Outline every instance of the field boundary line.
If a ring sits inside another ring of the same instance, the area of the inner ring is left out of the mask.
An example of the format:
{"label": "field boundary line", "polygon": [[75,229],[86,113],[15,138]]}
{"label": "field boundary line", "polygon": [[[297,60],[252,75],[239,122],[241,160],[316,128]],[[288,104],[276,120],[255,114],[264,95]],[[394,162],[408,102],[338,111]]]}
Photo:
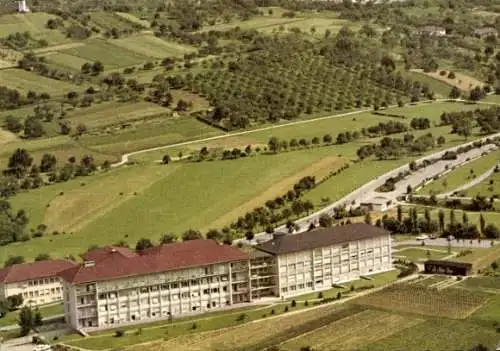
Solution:
{"label": "field boundary line", "polygon": [[[165,145],[139,150],[123,154],[120,161],[111,165],[111,167],[118,167],[127,163],[130,157],[145,153],[171,148],[210,141],[248,134],[291,126],[317,122],[318,121],[332,119],[332,118],[349,116],[374,111],[370,108],[342,113],[296,121],[248,130],[245,130],[240,132],[228,133],[221,135],[205,138]],[[423,104],[428,104],[448,102],[466,103],[468,100],[458,99],[448,99],[424,100],[407,105],[410,106],[415,106]],[[387,108],[393,108],[398,107],[397,105],[392,105]],[[500,105],[500,103],[490,103],[496,105]]]}

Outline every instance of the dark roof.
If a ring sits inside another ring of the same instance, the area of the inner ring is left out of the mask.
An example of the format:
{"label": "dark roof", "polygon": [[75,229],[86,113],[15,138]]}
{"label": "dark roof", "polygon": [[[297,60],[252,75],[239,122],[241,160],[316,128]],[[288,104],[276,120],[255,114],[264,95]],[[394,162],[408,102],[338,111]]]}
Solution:
{"label": "dark roof", "polygon": [[363,223],[357,223],[329,228],[319,229],[309,232],[305,232],[298,234],[294,234],[277,237],[263,244],[256,246],[257,249],[274,254],[281,254],[301,251],[353,241],[367,239],[389,234],[390,233],[381,228]]}
{"label": "dark roof", "polygon": [[103,248],[98,248],[87,252],[81,255],[84,261],[92,261],[97,262],[105,259],[112,253],[124,257],[128,258],[133,257],[138,255],[135,252],[127,248],[123,247],[107,246]]}
{"label": "dark roof", "polygon": [[46,260],[44,261],[40,261],[15,265],[4,268],[0,270],[0,282],[5,283],[12,283],[25,281],[35,279],[57,276],[60,272],[76,266],[74,262],[67,260]]}
{"label": "dark roof", "polygon": [[442,267],[465,268],[469,268],[468,269],[472,268],[472,263],[461,262],[457,261],[441,260],[428,260],[424,262],[424,266],[425,265],[429,264],[438,265]]}
{"label": "dark roof", "polygon": [[225,245],[220,245],[212,240],[199,239],[185,242],[162,245],[156,247],[145,251],[140,255],[136,255],[129,257],[124,256],[115,252],[108,252],[106,256],[100,256],[100,260],[96,261],[94,265],[87,265],[83,264],[65,271],[60,274],[63,279],[71,283],[77,284],[116,279],[120,278],[150,274],[208,265],[248,259],[248,254],[234,247]]}

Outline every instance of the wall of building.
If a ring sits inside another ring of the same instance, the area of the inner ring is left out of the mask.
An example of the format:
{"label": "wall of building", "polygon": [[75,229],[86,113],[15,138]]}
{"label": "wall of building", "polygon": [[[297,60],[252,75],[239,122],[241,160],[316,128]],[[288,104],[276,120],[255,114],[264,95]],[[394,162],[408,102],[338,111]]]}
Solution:
{"label": "wall of building", "polygon": [[347,243],[310,250],[280,255],[277,257],[279,270],[279,292],[280,296],[288,297],[315,291],[331,288],[333,284],[337,284],[357,279],[362,275],[367,275],[390,270],[392,266],[390,235]]}
{"label": "wall of building", "polygon": [[[248,261],[220,264],[157,274],[146,275],[89,284],[71,285],[67,289],[72,292],[67,298],[68,310],[71,316],[68,320],[76,320],[72,327],[79,328],[103,328],[135,323],[143,323],[153,320],[174,318],[180,316],[201,313],[231,305],[250,301],[249,270],[249,265]],[[70,298],[73,293],[76,299]]]}
{"label": "wall of building", "polygon": [[50,277],[46,278],[42,278],[20,282],[3,284],[5,298],[9,296],[20,294],[23,296],[25,306],[26,305],[40,305],[59,301],[63,299],[63,284],[60,278],[56,277]]}

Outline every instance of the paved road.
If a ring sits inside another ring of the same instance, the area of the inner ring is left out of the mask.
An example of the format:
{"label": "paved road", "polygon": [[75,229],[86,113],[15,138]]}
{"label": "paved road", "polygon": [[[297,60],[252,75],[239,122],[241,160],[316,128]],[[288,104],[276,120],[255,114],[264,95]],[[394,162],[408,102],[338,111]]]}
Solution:
{"label": "paved road", "polygon": [[[194,144],[210,141],[253,133],[263,131],[275,129],[290,126],[311,123],[322,120],[359,114],[373,111],[373,109],[365,109],[339,114],[332,115],[310,119],[280,124],[256,129],[248,130],[240,132],[228,133],[222,135],[189,141],[182,142],[145,149],[123,154],[120,161],[111,165],[111,167],[118,167],[124,165],[129,161],[130,157],[145,153]],[[438,99],[434,100],[427,100],[413,103],[408,106],[449,101],[462,102],[467,102],[467,100],[459,99]],[[397,107],[397,105],[387,107],[390,108]]]}
{"label": "paved road", "polygon": [[[391,206],[397,206],[396,198],[406,194],[407,184],[415,188],[426,180],[430,179],[446,171],[447,169],[465,162],[468,158],[472,159],[476,157],[480,157],[483,153],[494,149],[495,145],[490,144],[477,149],[473,149],[466,153],[458,155],[457,160],[443,160],[439,161],[434,164],[412,173],[406,178],[396,184],[396,191],[385,193],[378,193],[374,190],[385,183],[386,179],[393,177],[404,171],[409,170],[409,164],[403,165],[367,183],[360,187],[341,199],[314,213],[295,222],[300,226],[298,232],[302,232],[307,230],[311,222],[317,223],[320,215],[324,213],[332,215],[336,207],[345,205],[349,208],[354,201],[354,208],[363,202],[368,202],[374,198],[382,196],[393,202]],[[461,145],[446,149],[418,159],[416,162],[419,163],[426,159],[441,157],[446,151],[453,151],[459,148],[474,143],[468,142]],[[260,233],[255,236],[251,243],[270,240],[272,235],[264,233]],[[498,133],[478,140],[493,139],[491,138],[500,137],[500,133]],[[276,231],[287,231],[284,225],[274,229]],[[245,239],[239,239],[234,242],[250,243]]]}
{"label": "paved road", "polygon": [[[471,245],[470,240],[461,240],[457,242],[456,240],[452,240],[451,243],[452,248],[487,248],[491,247],[491,240],[484,239],[480,241],[482,242],[478,242],[478,240],[473,240]],[[433,239],[424,240],[426,246],[439,246],[448,247],[449,244],[446,238],[437,238]],[[406,240],[404,241],[396,242],[392,245],[396,248],[403,246],[421,246],[422,241],[414,240]],[[494,244],[498,244],[498,241],[495,241]]]}

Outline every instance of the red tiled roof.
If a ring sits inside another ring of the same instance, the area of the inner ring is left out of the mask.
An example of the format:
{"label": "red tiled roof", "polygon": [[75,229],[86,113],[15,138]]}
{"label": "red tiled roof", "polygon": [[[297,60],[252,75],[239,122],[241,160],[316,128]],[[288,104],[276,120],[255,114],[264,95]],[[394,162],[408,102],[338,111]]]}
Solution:
{"label": "red tiled roof", "polygon": [[107,246],[103,248],[99,248],[86,252],[80,256],[86,261],[92,261],[97,262],[106,259],[109,255],[111,253],[127,258],[138,256],[135,252],[129,249],[124,247]]}
{"label": "red tiled roof", "polygon": [[69,269],[59,275],[68,282],[75,284],[87,283],[97,281],[101,281],[148,274],[157,273],[188,268],[248,259],[248,254],[234,247],[225,245],[219,245],[215,241],[200,239],[180,243],[176,243],[160,246],[146,250],[140,255],[129,257],[114,254],[110,252],[106,258],[101,257],[100,261],[95,262],[95,265],[91,266],[80,265]]}
{"label": "red tiled roof", "polygon": [[48,260],[44,261],[41,261],[14,265],[0,270],[0,282],[5,283],[12,283],[25,281],[29,280],[55,276],[61,272],[76,266],[74,262],[67,260]]}

